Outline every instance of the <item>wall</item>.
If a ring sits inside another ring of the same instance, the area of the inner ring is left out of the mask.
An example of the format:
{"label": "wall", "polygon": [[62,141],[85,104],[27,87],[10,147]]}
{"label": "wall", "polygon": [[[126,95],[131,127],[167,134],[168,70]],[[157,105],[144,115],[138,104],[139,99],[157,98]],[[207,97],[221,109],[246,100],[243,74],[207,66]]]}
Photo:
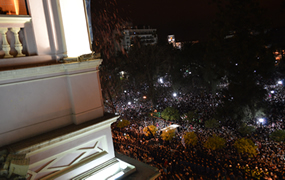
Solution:
{"label": "wall", "polygon": [[22,69],[10,71],[4,71],[0,72],[0,112],[1,116],[0,121],[0,147],[20,140],[74,123],[78,124],[103,116],[103,107],[99,77],[98,67],[102,60],[95,60],[80,63],[64,64]]}

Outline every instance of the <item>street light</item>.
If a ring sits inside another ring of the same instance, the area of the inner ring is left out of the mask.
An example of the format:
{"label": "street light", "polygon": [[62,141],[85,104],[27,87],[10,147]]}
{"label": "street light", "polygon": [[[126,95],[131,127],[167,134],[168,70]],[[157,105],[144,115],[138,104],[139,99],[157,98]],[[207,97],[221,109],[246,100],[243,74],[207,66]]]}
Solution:
{"label": "street light", "polygon": [[260,124],[261,125],[265,124],[265,118],[258,118],[258,120]]}
{"label": "street light", "polygon": [[175,93],[173,93],[173,97],[176,97],[178,95]]}

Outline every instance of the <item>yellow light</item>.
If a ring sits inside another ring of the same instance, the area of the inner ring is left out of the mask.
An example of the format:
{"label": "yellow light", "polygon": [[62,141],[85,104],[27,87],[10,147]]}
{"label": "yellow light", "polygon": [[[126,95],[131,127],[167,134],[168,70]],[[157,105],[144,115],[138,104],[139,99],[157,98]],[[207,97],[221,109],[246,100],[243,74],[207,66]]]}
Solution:
{"label": "yellow light", "polygon": [[18,0],[14,0],[14,4],[16,15],[19,15],[19,5]]}

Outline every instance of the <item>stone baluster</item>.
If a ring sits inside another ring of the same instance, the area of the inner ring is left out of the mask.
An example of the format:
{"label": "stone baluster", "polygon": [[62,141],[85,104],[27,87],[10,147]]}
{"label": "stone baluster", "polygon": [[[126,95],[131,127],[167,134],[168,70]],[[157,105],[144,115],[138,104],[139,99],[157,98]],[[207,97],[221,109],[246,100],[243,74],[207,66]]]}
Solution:
{"label": "stone baluster", "polygon": [[9,54],[11,47],[10,49],[10,45],[7,40],[7,36],[6,34],[8,30],[8,28],[0,28],[0,32],[2,36],[3,40],[2,48],[5,53],[4,59],[5,58],[12,57],[14,57],[10,55],[10,52]]}
{"label": "stone baluster", "polygon": [[18,34],[21,29],[19,28],[21,27],[14,27],[10,30],[14,33],[15,41],[15,48],[17,51],[18,52],[17,57],[24,56],[26,55],[22,54],[22,51],[23,47],[19,39],[19,34]]}

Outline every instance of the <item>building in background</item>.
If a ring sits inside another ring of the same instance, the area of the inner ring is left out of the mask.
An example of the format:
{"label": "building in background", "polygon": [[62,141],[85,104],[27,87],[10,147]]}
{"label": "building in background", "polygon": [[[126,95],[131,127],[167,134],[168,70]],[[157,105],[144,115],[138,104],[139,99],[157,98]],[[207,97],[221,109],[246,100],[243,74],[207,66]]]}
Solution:
{"label": "building in background", "polygon": [[144,25],[142,28],[138,28],[137,26],[134,28],[130,26],[132,25],[126,25],[126,29],[125,27],[122,32],[122,36],[120,44],[115,47],[116,51],[120,51],[123,49],[128,51],[130,48],[134,43],[136,38],[138,38],[143,45],[152,45],[157,44],[158,40],[157,31],[156,29],[151,29],[148,25],[148,28],[147,29]]}
{"label": "building in background", "polygon": [[176,43],[175,39],[175,35],[168,35],[168,43],[173,45],[173,47],[175,47],[175,43]]}
{"label": "building in background", "polygon": [[182,43],[180,42],[176,42],[175,37],[175,35],[168,35],[167,39],[168,37],[168,42],[170,45],[171,43],[173,47],[177,49],[181,50],[182,46]]}
{"label": "building in background", "polygon": [[[0,111],[1,115],[0,138],[0,164],[4,167],[0,171],[0,177],[22,176],[28,180],[49,179],[65,180],[70,179],[76,180],[89,179],[114,179],[118,177],[124,177],[137,170],[134,166],[116,158],[113,146],[112,135],[110,126],[119,117],[104,114],[104,108],[98,67],[103,60],[92,53],[86,13],[86,3],[82,0],[29,0],[25,1],[17,0],[10,1],[1,0],[0,5],[3,11],[10,12],[0,16],[0,69]],[[16,9],[27,8],[23,16]],[[27,6],[22,6],[21,3],[27,3]]]}

